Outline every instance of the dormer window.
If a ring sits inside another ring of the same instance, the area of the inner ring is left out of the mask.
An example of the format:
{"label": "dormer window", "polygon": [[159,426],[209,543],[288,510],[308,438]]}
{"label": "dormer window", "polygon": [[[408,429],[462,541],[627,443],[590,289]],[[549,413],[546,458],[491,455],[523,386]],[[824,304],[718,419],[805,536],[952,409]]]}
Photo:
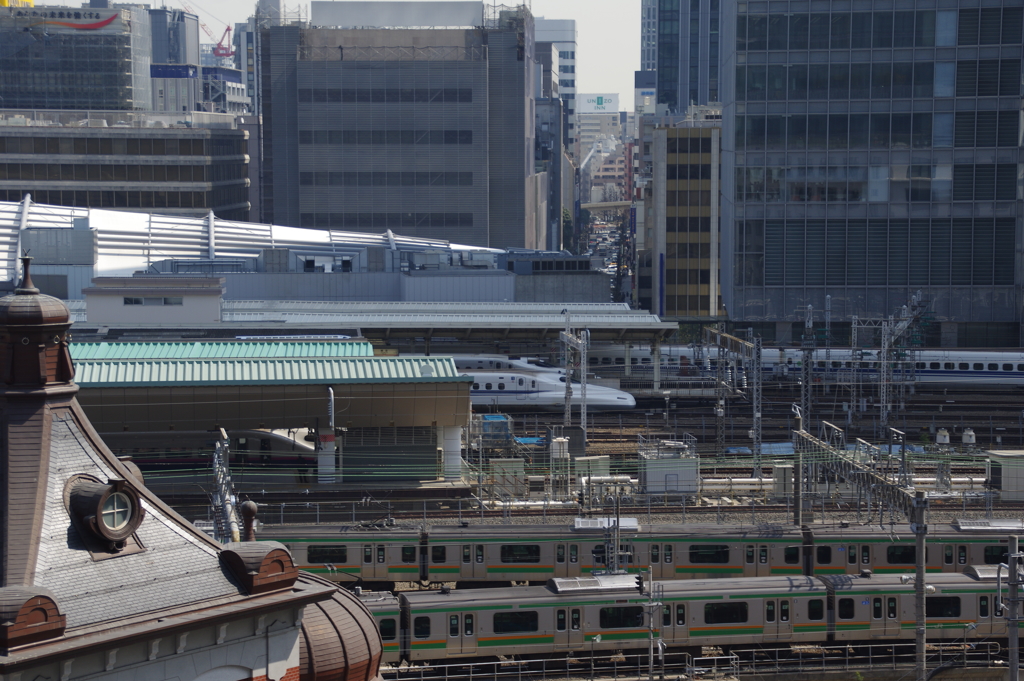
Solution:
{"label": "dormer window", "polygon": [[94,559],[124,552],[132,552],[143,549],[133,535],[145,516],[137,493],[125,480],[112,479],[104,483],[92,476],[78,475],[69,480],[65,493],[69,512],[76,527],[88,545]]}
{"label": "dormer window", "polygon": [[101,520],[108,531],[116,532],[124,528],[128,523],[132,516],[132,503],[128,496],[121,492],[114,492],[107,497],[103,504],[103,508],[101,514]]}

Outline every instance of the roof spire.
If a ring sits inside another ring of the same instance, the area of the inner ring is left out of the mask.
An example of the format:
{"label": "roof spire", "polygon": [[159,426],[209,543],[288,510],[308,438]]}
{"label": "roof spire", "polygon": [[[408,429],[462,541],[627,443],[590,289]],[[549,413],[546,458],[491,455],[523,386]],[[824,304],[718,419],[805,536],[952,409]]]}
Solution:
{"label": "roof spire", "polygon": [[34,259],[26,254],[21,257],[23,274],[22,281],[15,292],[19,295],[36,295],[40,293],[39,289],[35,288],[31,279],[30,270],[30,263]]}

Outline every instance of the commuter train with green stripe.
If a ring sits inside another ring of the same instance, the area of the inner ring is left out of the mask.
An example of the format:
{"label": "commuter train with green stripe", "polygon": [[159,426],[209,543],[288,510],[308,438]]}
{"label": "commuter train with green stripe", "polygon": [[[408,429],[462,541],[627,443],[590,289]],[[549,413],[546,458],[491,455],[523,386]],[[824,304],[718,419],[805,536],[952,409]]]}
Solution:
{"label": "commuter train with green stripe", "polygon": [[[425,530],[396,528],[368,529],[327,526],[265,526],[259,538],[285,542],[301,568],[346,584],[391,591],[399,582],[457,583],[458,588],[498,586],[520,583],[544,584],[550,578],[584,577],[606,569],[606,528],[586,528],[586,521],[571,525],[495,525],[431,526]],[[762,577],[784,575],[858,574],[866,568],[877,574],[913,572],[916,554],[913,535],[907,525],[873,526],[814,525],[805,530],[789,526],[724,526],[712,524],[646,525],[633,523],[620,529],[621,550],[628,555],[626,569],[635,572],[638,566],[651,567],[655,581],[724,577]],[[962,572],[968,565],[997,564],[1005,560],[1007,539],[977,531],[967,520],[948,525],[929,526],[927,568],[930,573]]]}
{"label": "commuter train with green stripe", "polygon": [[[685,652],[698,658],[702,646],[720,646],[726,651],[760,648],[784,648],[796,644],[847,644],[855,647],[911,641],[915,638],[915,584],[904,584],[898,575],[872,575],[866,570],[863,575],[784,576],[662,582],[655,604],[637,592],[634,575],[607,575],[552,579],[543,587],[405,592],[397,595],[362,593],[361,598],[376,620],[384,643],[384,663],[444,663],[466,658],[509,656],[527,660],[557,657],[593,651],[647,651],[653,612],[653,636],[662,638],[672,655]],[[1005,640],[1008,629],[996,595],[995,569],[981,565],[957,574],[930,575],[927,584],[935,590],[925,598],[928,636],[930,642]]]}

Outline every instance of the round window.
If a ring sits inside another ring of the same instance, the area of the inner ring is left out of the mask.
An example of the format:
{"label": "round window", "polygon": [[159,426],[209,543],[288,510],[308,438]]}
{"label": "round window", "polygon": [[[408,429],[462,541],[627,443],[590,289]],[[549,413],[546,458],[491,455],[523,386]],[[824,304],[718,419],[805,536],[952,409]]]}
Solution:
{"label": "round window", "polygon": [[119,530],[126,526],[131,519],[132,513],[132,506],[130,498],[126,494],[119,492],[114,492],[109,495],[103,504],[101,515],[103,524],[108,530],[115,531]]}

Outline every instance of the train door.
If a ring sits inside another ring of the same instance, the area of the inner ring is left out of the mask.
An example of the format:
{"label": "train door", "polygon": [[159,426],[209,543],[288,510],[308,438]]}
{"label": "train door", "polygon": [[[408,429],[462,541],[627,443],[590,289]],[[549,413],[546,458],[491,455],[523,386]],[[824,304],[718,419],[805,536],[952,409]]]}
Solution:
{"label": "train door", "polygon": [[896,593],[878,596],[867,596],[866,599],[870,599],[870,629],[872,638],[894,637],[899,635],[901,626],[900,619],[899,599]]}
{"label": "train door", "polygon": [[579,544],[558,542],[555,546],[555,564],[554,577],[572,577],[579,576],[580,572],[579,559],[580,561],[580,548]]}
{"label": "train door", "polygon": [[537,383],[536,378],[527,376],[518,376],[516,379],[516,388],[515,386],[516,396],[518,401],[536,401],[538,397]]}
{"label": "train door", "polygon": [[385,580],[389,579],[389,568],[387,560],[387,545],[383,543],[377,543],[373,544],[364,544],[362,548],[362,575],[364,579],[371,580]]}
{"label": "train door", "polygon": [[770,546],[767,544],[745,544],[743,550],[744,559],[743,572],[744,576],[752,577],[759,576],[771,576]]}
{"label": "train door", "polygon": [[788,640],[792,638],[792,615],[792,600],[788,599],[767,599],[763,602],[764,612],[764,640],[773,641]]}
{"label": "train door", "polygon": [[677,645],[688,641],[689,637],[689,629],[686,617],[687,603],[663,604],[662,612],[661,635],[668,643]]}
{"label": "train door", "polygon": [[461,547],[460,578],[468,580],[486,580],[487,576],[487,568],[485,552],[485,546],[482,544],[463,544]]}
{"label": "train door", "polygon": [[470,612],[468,613],[448,613],[448,635],[447,648],[449,656],[468,655],[475,655],[477,648],[477,630],[476,621],[477,613]]}
{"label": "train door", "polygon": [[648,545],[648,565],[650,566],[651,576],[654,580],[658,580],[675,579],[674,548],[671,543],[653,543]]}
{"label": "train door", "polygon": [[968,547],[965,545],[951,544],[943,544],[941,547],[941,572],[962,572],[968,564]]}
{"label": "train door", "polygon": [[582,607],[567,606],[555,609],[555,650],[581,650],[584,642],[583,617]]}

